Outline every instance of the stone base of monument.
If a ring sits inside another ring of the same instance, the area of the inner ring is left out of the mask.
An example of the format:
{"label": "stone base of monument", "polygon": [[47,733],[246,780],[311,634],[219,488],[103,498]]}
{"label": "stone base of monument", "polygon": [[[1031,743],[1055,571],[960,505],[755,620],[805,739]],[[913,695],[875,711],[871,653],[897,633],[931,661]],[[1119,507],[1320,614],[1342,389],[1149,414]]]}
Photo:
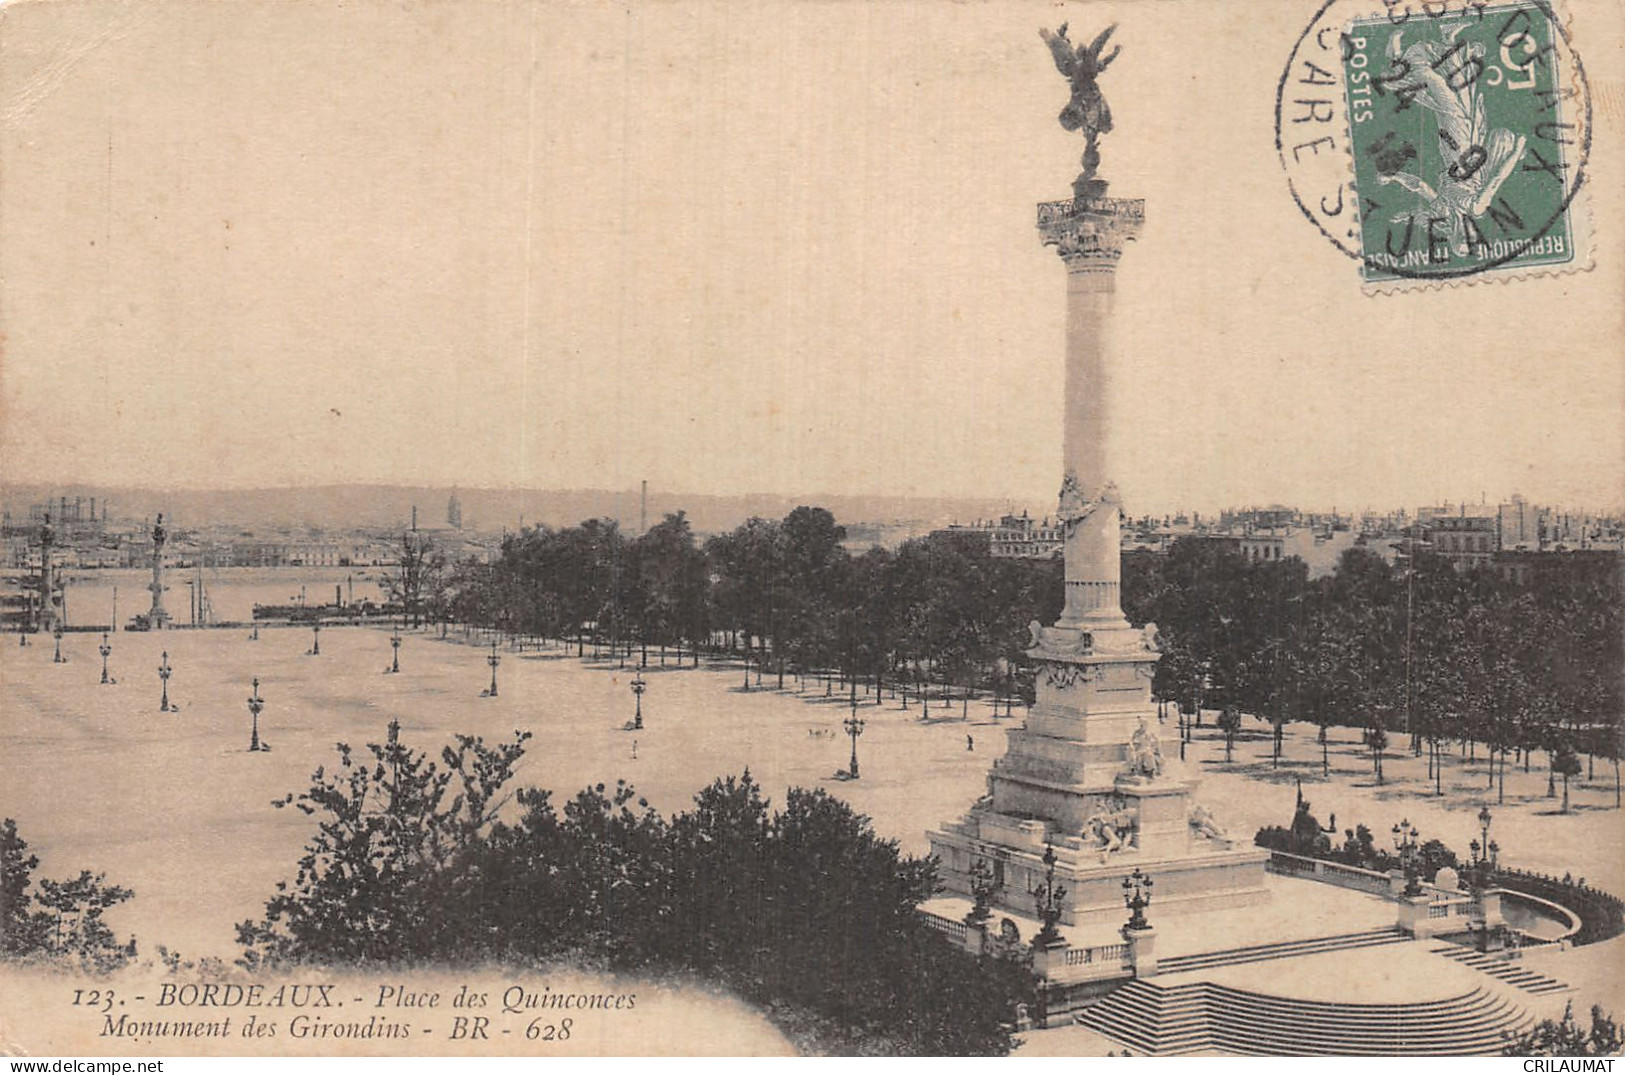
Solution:
{"label": "stone base of monument", "polygon": [[[1144,849],[1107,853],[1070,838],[1055,844],[1055,881],[1066,888],[1061,904],[1061,924],[1071,926],[1120,924],[1125,915],[1123,882],[1136,867],[1154,880],[1154,906],[1157,914],[1175,914],[1253,906],[1269,900],[1263,881],[1269,851],[1254,847],[1239,847],[1229,840],[1193,839],[1189,848],[1169,848],[1160,854]],[[1004,910],[1032,914],[1031,891],[1045,880],[1043,824],[974,810],[960,822],[929,834],[933,853],[939,858],[939,875],[947,893],[973,898],[971,868],[978,859],[989,863],[1000,890],[994,901],[995,918]]]}

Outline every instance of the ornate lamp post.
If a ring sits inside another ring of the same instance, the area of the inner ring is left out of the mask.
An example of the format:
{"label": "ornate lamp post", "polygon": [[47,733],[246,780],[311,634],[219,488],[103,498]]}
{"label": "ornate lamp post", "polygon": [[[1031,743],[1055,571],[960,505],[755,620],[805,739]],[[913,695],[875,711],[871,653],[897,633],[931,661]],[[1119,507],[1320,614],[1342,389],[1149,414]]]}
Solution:
{"label": "ornate lamp post", "polygon": [[259,641],[260,639],[259,631],[260,627],[259,623],[256,621],[253,625],[253,632],[250,638],[251,641]]}
{"label": "ornate lamp post", "polygon": [[1395,847],[1399,855],[1406,877],[1405,896],[1413,897],[1421,893],[1420,879],[1415,862],[1418,843],[1419,830],[1405,818],[1392,828]]}
{"label": "ornate lamp post", "polygon": [[640,672],[635,675],[630,684],[630,688],[636,699],[636,708],[633,728],[640,731],[643,727],[643,721],[641,713],[641,699],[648,685],[642,677]]}
{"label": "ornate lamp post", "polygon": [[992,869],[987,859],[978,857],[973,862],[969,872],[973,906],[964,919],[968,925],[979,928],[985,925],[991,914],[991,909],[1000,886],[996,883]]}
{"label": "ornate lamp post", "polygon": [[108,659],[111,652],[111,648],[108,638],[108,634],[104,632],[98,650],[103,662],[101,676],[101,684],[105,685],[111,682],[108,671]]}
{"label": "ornate lamp post", "polygon": [[318,623],[312,624],[313,636],[313,642],[309,655],[315,656],[320,655],[319,642],[319,637],[322,626]]}
{"label": "ornate lamp post", "polygon": [[1470,841],[1470,878],[1473,888],[1480,892],[1489,887],[1498,857],[1499,845],[1489,837],[1492,815],[1487,806],[1480,809],[1477,819],[1480,827],[1480,837]]}
{"label": "ornate lamp post", "polygon": [[487,693],[489,697],[498,697],[497,668],[501,661],[501,657],[497,653],[497,644],[493,641],[491,645],[491,652],[486,661],[491,669],[491,683]]}
{"label": "ornate lamp post", "polygon": [[53,630],[53,635],[55,643],[55,652],[53,658],[53,663],[65,663],[65,658],[63,658],[61,651],[61,641],[63,632],[59,623]]}
{"label": "ornate lamp post", "polygon": [[166,650],[161,654],[161,662],[158,670],[158,674],[162,682],[162,695],[160,711],[170,713],[171,709],[167,694],[167,684],[173,670],[169,663]]}
{"label": "ornate lamp post", "polygon": [[1029,890],[1035,901],[1037,913],[1042,924],[1039,932],[1034,935],[1032,943],[1037,948],[1047,947],[1062,939],[1057,927],[1061,916],[1062,903],[1067,889],[1056,882],[1056,856],[1052,844],[1046,843],[1043,859],[1046,869],[1043,881]]}
{"label": "ornate lamp post", "polygon": [[851,715],[843,721],[843,726],[851,739],[851,754],[849,772],[849,778],[855,780],[859,778],[859,766],[856,746],[858,738],[864,731],[865,721],[857,715],[855,701],[852,706]]}
{"label": "ornate lamp post", "polygon": [[266,749],[261,743],[258,732],[258,719],[264,707],[264,702],[259,696],[259,681],[257,677],[252,680],[253,692],[247,703],[252,718],[251,733],[251,740],[248,750],[252,752],[258,752]]}
{"label": "ornate lamp post", "polygon": [[1155,882],[1143,873],[1139,867],[1135,867],[1131,875],[1123,879],[1122,885],[1124,892],[1125,905],[1130,910],[1130,918],[1126,925],[1126,930],[1144,930],[1150,928],[1144,912],[1152,902],[1152,890]]}
{"label": "ornate lamp post", "polygon": [[400,673],[398,657],[402,639],[398,631],[390,637],[393,653],[392,660],[391,673]]}

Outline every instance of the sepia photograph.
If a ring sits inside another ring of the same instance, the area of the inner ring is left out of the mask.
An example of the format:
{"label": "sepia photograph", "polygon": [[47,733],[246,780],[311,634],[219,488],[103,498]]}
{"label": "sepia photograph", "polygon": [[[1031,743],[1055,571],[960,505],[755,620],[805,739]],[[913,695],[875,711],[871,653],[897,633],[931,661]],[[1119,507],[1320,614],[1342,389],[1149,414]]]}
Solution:
{"label": "sepia photograph", "polygon": [[344,1058],[369,1068],[414,1057],[1619,1057],[1625,1040],[1625,0],[303,0],[9,0],[0,9],[0,1046],[13,1071],[36,1059]]}

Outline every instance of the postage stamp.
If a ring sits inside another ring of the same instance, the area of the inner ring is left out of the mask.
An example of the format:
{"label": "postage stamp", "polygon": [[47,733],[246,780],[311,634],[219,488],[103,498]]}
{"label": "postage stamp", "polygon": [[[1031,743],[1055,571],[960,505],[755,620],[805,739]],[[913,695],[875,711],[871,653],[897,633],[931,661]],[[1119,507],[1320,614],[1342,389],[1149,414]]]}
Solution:
{"label": "postage stamp", "polygon": [[[1281,82],[1278,137],[1323,120],[1319,139],[1277,140],[1298,204],[1335,245],[1357,261],[1366,290],[1406,290],[1417,286],[1569,271],[1589,265],[1589,221],[1582,198],[1590,145],[1590,101],[1581,64],[1556,12],[1547,0],[1523,0],[1502,4],[1390,4],[1384,13],[1351,15],[1352,6],[1333,0],[1305,33]],[[1305,201],[1314,184],[1347,186]],[[1337,112],[1345,119],[1344,139],[1337,138]]]}

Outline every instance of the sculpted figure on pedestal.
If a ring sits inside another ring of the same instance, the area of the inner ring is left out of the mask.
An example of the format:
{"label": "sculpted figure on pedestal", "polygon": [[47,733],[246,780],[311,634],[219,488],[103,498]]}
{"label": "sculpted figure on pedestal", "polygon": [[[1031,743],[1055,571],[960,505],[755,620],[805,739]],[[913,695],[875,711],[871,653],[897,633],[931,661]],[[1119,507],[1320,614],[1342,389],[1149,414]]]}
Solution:
{"label": "sculpted figure on pedestal", "polygon": [[1221,840],[1226,838],[1226,831],[1221,827],[1213,813],[1206,806],[1192,801],[1189,808],[1189,824],[1199,835],[1210,839]]}
{"label": "sculpted figure on pedestal", "polygon": [[1153,778],[1161,774],[1164,765],[1158,738],[1142,716],[1132,738],[1130,754],[1130,770],[1133,774]]}
{"label": "sculpted figure on pedestal", "polygon": [[1083,836],[1092,850],[1099,851],[1103,857],[1130,848],[1135,842],[1137,819],[1134,811],[1121,798],[1115,797],[1106,804],[1106,809],[1092,815],[1084,823]]}
{"label": "sculpted figure on pedestal", "polygon": [[1103,506],[1117,504],[1119,497],[1115,484],[1109,481],[1092,493],[1085,490],[1076,476],[1069,472],[1064,478],[1058,497],[1057,517],[1068,527],[1085,519]]}

